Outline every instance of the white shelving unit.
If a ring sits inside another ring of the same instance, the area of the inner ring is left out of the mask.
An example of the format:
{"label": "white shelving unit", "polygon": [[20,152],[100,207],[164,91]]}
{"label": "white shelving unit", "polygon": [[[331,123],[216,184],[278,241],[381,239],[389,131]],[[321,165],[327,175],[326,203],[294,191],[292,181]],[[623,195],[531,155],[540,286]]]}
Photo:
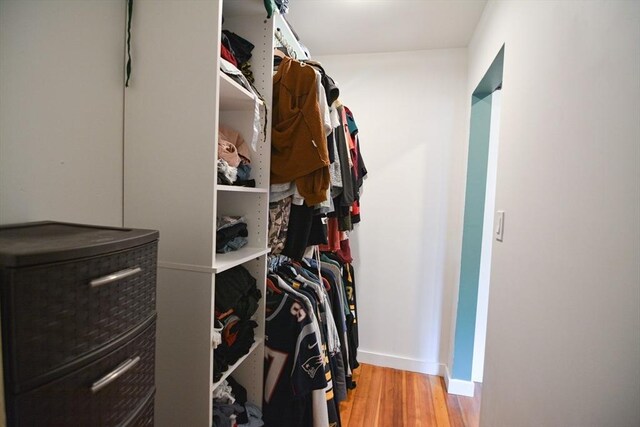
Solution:
{"label": "white shelving unit", "polygon": [[[220,99],[225,101],[225,108],[240,109],[238,110],[246,109],[253,105],[256,101],[255,95],[236,82],[224,73],[221,73],[219,77],[220,79]],[[259,99],[258,102],[262,102]]]}
{"label": "white shelving unit", "polygon": [[222,272],[231,268],[262,256],[268,254],[270,250],[262,248],[256,248],[247,246],[242,248],[237,251],[224,254],[219,256],[219,260],[214,268],[215,272],[218,273]]}
{"label": "white shelving unit", "polygon": [[218,185],[218,191],[234,192],[257,193],[267,193],[270,191],[267,189],[261,188],[243,187],[228,185]]}
{"label": "white shelving unit", "polygon": [[[220,35],[224,16],[225,27],[255,44],[251,63],[256,85],[267,105],[271,104],[273,56],[273,20],[267,20],[262,0],[168,0],[136,3],[132,26],[133,71],[129,87],[125,90],[124,226],[156,229],[160,231],[157,307],[156,397],[155,426],[208,426],[212,425],[213,356],[212,343],[216,274],[241,264],[257,279],[257,285],[264,297],[266,270],[270,149],[270,124],[267,124],[267,137],[251,150],[252,179],[256,181],[256,188],[217,185],[217,129],[221,123],[238,130],[250,146],[256,97],[219,70]],[[249,353],[228,369],[223,378],[231,374],[247,389],[249,401],[261,406],[263,389],[265,307],[262,301],[254,318],[258,324],[255,341]],[[215,254],[216,217],[221,215],[243,215],[248,219],[249,244],[234,253]]]}

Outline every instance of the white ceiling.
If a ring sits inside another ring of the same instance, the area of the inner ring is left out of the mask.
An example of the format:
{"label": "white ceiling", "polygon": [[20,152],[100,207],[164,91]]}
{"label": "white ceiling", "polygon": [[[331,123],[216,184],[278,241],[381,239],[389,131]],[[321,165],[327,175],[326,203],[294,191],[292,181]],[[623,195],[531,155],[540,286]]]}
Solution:
{"label": "white ceiling", "polygon": [[339,54],[368,53],[466,47],[469,42],[486,4],[486,0],[289,0],[289,12],[285,17],[298,34],[303,44],[309,49],[312,56]]}

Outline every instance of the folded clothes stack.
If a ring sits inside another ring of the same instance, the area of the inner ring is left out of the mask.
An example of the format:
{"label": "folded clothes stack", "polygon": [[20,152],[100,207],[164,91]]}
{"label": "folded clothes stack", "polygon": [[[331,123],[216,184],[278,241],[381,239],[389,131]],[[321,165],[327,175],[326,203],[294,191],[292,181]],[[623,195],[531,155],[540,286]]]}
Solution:
{"label": "folded clothes stack", "polygon": [[245,246],[248,242],[248,231],[246,218],[242,216],[225,216],[217,218],[216,247],[216,253],[226,253],[237,250]]}
{"label": "folded clothes stack", "polygon": [[227,126],[220,124],[218,134],[218,161],[217,168],[218,176],[217,180],[219,184],[255,187],[255,180],[250,179],[251,171],[251,162],[249,149],[239,132]]}
{"label": "folded clothes stack", "polygon": [[[230,69],[228,66],[223,66],[223,71],[240,83],[247,89],[251,91],[251,85],[254,81],[251,65],[250,61],[254,47],[252,43],[240,36],[228,30],[223,30],[221,36],[221,58],[234,67]],[[238,78],[241,76],[245,78]]]}
{"label": "folded clothes stack", "polygon": [[242,266],[238,266],[217,274],[216,279],[215,302],[215,315],[216,321],[222,323],[221,341],[214,350],[214,373],[213,382],[218,381],[229,366],[233,364],[248,352],[255,341],[254,332],[257,323],[251,319],[258,307],[258,303],[262,296],[260,291],[256,286],[256,279]]}
{"label": "folded clothes stack", "polygon": [[213,382],[218,381],[222,376],[224,372],[228,370],[229,366],[234,364],[243,356],[248,353],[251,347],[255,341],[254,336],[254,330],[257,326],[256,322],[252,320],[241,320],[238,316],[232,315],[223,320],[224,327],[222,334],[222,343],[215,349],[214,356],[214,369]]}
{"label": "folded clothes stack", "polygon": [[216,427],[260,427],[264,425],[261,410],[255,405],[248,402],[247,390],[232,377],[228,377],[228,379],[222,382],[213,392],[213,426]]}

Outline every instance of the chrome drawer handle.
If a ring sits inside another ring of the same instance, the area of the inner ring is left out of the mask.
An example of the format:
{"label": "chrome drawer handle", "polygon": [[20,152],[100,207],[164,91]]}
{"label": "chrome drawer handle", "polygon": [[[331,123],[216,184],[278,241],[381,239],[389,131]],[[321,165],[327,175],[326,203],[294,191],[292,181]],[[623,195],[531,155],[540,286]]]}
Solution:
{"label": "chrome drawer handle", "polygon": [[140,360],[139,356],[134,357],[136,358],[129,359],[117,366],[114,370],[92,384],[91,389],[92,393],[95,393],[102,389],[134,367]]}
{"label": "chrome drawer handle", "polygon": [[128,277],[135,275],[141,272],[143,270],[139,267],[133,267],[135,268],[130,268],[119,271],[99,278],[95,279],[90,282],[91,287],[97,287],[117,281],[121,280]]}

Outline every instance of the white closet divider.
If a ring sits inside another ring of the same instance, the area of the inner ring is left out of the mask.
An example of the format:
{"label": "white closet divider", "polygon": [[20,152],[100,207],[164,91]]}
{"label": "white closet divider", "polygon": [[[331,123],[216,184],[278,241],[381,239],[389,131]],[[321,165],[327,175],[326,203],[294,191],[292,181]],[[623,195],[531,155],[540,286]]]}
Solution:
{"label": "white closet divider", "polygon": [[[272,93],[273,20],[267,20],[262,0],[230,0],[222,1],[182,0],[136,3],[132,26],[133,71],[130,86],[125,91],[124,226],[159,229],[160,233],[157,303],[158,311],[157,336],[155,426],[208,426],[212,425],[213,355],[212,341],[215,298],[216,273],[242,264],[257,280],[257,288],[265,295],[270,147],[270,122],[266,127],[266,136],[251,153],[252,178],[256,180],[256,189],[217,184],[217,140],[219,122],[239,130],[248,145],[251,140],[255,102],[254,95],[219,71],[220,36],[224,14],[225,27],[255,44],[251,61],[256,87],[270,108]],[[262,398],[264,355],[264,304],[262,300],[253,319],[259,324],[255,331],[256,341],[249,353],[227,371],[246,388],[251,402],[261,407]],[[215,254],[216,219],[217,215],[243,215],[248,219],[249,245],[235,252]]]}

